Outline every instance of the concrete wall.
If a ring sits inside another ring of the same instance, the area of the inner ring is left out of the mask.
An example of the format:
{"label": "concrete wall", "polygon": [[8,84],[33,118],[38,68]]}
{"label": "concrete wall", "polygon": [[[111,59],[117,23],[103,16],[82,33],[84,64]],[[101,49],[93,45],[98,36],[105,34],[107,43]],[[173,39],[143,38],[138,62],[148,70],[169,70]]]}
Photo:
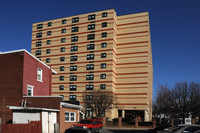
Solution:
{"label": "concrete wall", "polygon": [[41,120],[40,116],[40,112],[37,112],[33,111],[31,112],[13,112],[13,123],[16,124],[27,124],[31,121],[40,121]]}

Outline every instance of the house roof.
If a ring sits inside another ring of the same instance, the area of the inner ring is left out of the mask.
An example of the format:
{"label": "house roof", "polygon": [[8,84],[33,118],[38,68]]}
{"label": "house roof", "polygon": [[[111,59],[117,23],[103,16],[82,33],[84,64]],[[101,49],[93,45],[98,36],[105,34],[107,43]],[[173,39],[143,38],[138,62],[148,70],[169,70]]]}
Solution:
{"label": "house roof", "polygon": [[80,109],[84,107],[80,105],[68,104],[70,103],[61,102],[61,106],[64,108],[71,108]]}
{"label": "house roof", "polygon": [[59,112],[59,110],[46,108],[42,108],[32,107],[25,107],[13,106],[9,106],[8,105],[9,109],[14,110],[25,110],[23,111],[27,110],[31,110],[42,111],[46,111]]}
{"label": "house roof", "polygon": [[52,70],[52,73],[57,74],[57,72],[51,68],[43,62],[30,53],[26,50],[24,49],[18,49],[20,50],[16,50],[4,52],[0,52],[0,56],[2,54],[7,54],[19,52],[26,52],[27,53],[34,58],[39,62],[41,63],[48,68]]}

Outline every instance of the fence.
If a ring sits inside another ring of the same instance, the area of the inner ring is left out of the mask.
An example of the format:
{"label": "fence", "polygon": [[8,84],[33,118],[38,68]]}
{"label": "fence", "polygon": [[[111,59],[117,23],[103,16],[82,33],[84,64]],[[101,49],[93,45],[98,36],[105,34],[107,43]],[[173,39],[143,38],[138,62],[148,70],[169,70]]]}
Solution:
{"label": "fence", "polygon": [[28,124],[2,124],[1,129],[1,133],[42,133],[42,129],[41,122],[39,121],[33,121],[35,122],[31,122]]}

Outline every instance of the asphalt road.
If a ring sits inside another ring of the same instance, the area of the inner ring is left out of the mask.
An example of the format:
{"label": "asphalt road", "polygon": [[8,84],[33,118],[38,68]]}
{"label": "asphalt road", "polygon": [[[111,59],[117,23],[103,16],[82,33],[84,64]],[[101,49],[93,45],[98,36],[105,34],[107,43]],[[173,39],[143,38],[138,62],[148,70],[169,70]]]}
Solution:
{"label": "asphalt road", "polygon": [[103,128],[102,133],[150,133],[150,131],[146,130],[140,130],[126,129],[104,129]]}

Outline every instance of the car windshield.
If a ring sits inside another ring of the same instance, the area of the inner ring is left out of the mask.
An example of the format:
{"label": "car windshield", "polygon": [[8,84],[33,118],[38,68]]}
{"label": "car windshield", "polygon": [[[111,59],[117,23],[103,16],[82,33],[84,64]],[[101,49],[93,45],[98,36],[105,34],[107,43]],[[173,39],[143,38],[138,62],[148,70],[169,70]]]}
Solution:
{"label": "car windshield", "polygon": [[177,131],[179,129],[183,127],[181,126],[177,126],[173,127],[170,127],[166,129],[164,129],[164,131],[171,132]]}
{"label": "car windshield", "polygon": [[92,124],[92,121],[90,120],[82,120],[78,123],[85,124]]}

